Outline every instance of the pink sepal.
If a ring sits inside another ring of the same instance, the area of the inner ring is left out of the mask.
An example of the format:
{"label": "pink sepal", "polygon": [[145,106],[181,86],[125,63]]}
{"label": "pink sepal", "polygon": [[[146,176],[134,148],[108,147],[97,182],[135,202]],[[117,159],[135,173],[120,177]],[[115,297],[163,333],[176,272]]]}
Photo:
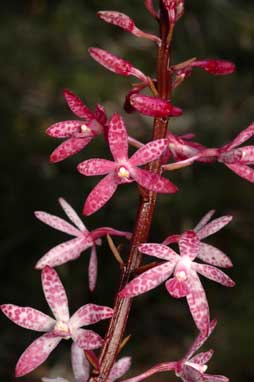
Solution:
{"label": "pink sepal", "polygon": [[50,158],[50,162],[53,163],[57,163],[79,152],[90,143],[90,141],[94,138],[91,136],[87,137],[81,138],[70,138],[68,139],[62,143],[51,153]]}
{"label": "pink sepal", "polygon": [[114,364],[109,375],[108,380],[110,382],[114,382],[114,381],[119,379],[120,378],[130,369],[131,363],[131,357],[123,357],[114,363]]}
{"label": "pink sepal", "polygon": [[67,216],[78,229],[83,232],[88,232],[88,231],[83,222],[80,218],[76,212],[67,201],[63,198],[59,198],[58,200],[65,213]]}
{"label": "pink sepal", "polygon": [[200,353],[191,358],[191,362],[196,363],[202,365],[206,365],[204,364],[208,363],[212,356],[213,356],[214,352],[213,350],[208,350],[210,351],[202,352]]}
{"label": "pink sepal", "polygon": [[138,382],[142,380],[146,379],[151,376],[157,373],[168,371],[175,370],[177,366],[177,362],[163,362],[165,363],[161,363],[155,366],[143,373],[135,377],[130,378],[123,381],[121,382]]}
{"label": "pink sepal", "polygon": [[160,193],[176,193],[179,189],[172,183],[167,179],[155,173],[150,172],[150,171],[137,168],[135,168],[135,172],[132,173],[133,178],[137,181],[136,182],[145,188],[152,191]]}
{"label": "pink sepal", "polygon": [[81,348],[85,350],[92,350],[101,347],[104,341],[103,340],[98,334],[91,330],[83,329],[77,329],[74,335],[73,336],[74,342]]}
{"label": "pink sepal", "polygon": [[205,372],[204,377],[206,382],[228,382],[229,380],[230,379],[226,377],[221,375],[214,375],[206,374]]}
{"label": "pink sepal", "polygon": [[236,174],[243,178],[251,183],[254,183],[254,169],[249,167],[245,165],[237,164],[226,164],[226,166]]}
{"label": "pink sepal", "polygon": [[73,236],[80,236],[80,231],[72,225],[64,220],[54,215],[47,213],[43,211],[35,211],[34,213],[37,219],[41,221],[45,224],[46,224],[55,229],[63,232]]}
{"label": "pink sepal", "polygon": [[200,246],[200,242],[198,238],[196,233],[193,231],[186,231],[181,236],[179,242],[179,247],[181,255],[182,256],[186,256],[188,257],[192,260],[194,260],[198,254]]}
{"label": "pink sepal", "polygon": [[71,348],[71,349],[72,371],[73,369],[74,376],[76,381],[81,382],[87,382],[89,378],[90,372],[90,367],[89,363],[84,354],[84,350],[79,347],[74,341]]}
{"label": "pink sepal", "polygon": [[23,353],[19,359],[16,366],[15,373],[15,377],[22,377],[30,372],[35,369],[45,361],[61,340],[61,338],[55,336],[51,333],[47,333],[33,341],[30,345]]}
{"label": "pink sepal", "polygon": [[200,240],[209,236],[212,235],[220,230],[225,226],[231,221],[233,217],[231,216],[222,216],[222,217],[212,220],[211,222],[203,226],[197,233],[197,235]]}
{"label": "pink sepal", "polygon": [[109,308],[109,307],[92,304],[86,304],[80,308],[74,313],[69,322],[72,327],[75,328],[81,328],[79,327],[90,325],[98,322],[98,321],[110,318],[113,314],[113,309]]}
{"label": "pink sepal", "polygon": [[179,259],[179,255],[174,251],[170,248],[165,245],[161,244],[153,243],[146,243],[138,246],[138,250],[143,253],[150,256],[154,256],[161,259],[169,261],[175,261]]}
{"label": "pink sepal", "polygon": [[201,274],[207,278],[228,287],[232,287],[235,286],[235,282],[223,272],[220,270],[210,265],[195,263],[194,265],[194,269]]}
{"label": "pink sepal", "polygon": [[94,115],[83,103],[81,99],[68,89],[65,89],[64,92],[64,96],[67,102],[69,107],[74,114],[80,118],[86,120],[84,121],[90,122],[93,118],[94,120]]}
{"label": "pink sepal", "polygon": [[216,266],[224,268],[229,268],[233,266],[233,265],[229,257],[220,250],[213,246],[205,243],[200,243],[200,249],[197,257],[205,262],[214,266]]}
{"label": "pink sepal", "polygon": [[181,236],[182,235],[178,235],[176,234],[174,235],[169,235],[163,242],[164,245],[168,245],[170,244],[179,242],[179,240]]}
{"label": "pink sepal", "polygon": [[159,139],[150,142],[145,145],[135,152],[132,156],[129,161],[133,166],[141,166],[147,163],[159,158],[165,150],[167,146],[167,140],[165,139]]}
{"label": "pink sepal", "polygon": [[94,290],[96,285],[98,270],[98,263],[97,256],[96,247],[97,246],[93,245],[91,251],[91,255],[90,255],[88,271],[89,287],[89,289],[92,293]]}
{"label": "pink sepal", "polygon": [[111,152],[115,161],[122,160],[127,160],[128,158],[128,135],[122,117],[117,113],[115,113],[110,120],[109,123],[108,139]]}
{"label": "pink sepal", "polygon": [[77,170],[83,175],[87,176],[102,175],[108,174],[109,172],[113,171],[115,167],[115,163],[113,161],[97,158],[93,159],[90,159],[82,162],[77,166]]}
{"label": "pink sepal", "polygon": [[214,214],[215,214],[216,210],[212,209],[214,210],[207,211],[209,212],[205,214],[198,223],[193,229],[193,231],[197,232],[207,224],[211,219]]}

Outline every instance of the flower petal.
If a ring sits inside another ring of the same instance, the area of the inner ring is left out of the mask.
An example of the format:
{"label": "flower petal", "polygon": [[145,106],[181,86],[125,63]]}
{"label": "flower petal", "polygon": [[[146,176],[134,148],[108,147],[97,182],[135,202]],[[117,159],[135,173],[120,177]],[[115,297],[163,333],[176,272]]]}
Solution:
{"label": "flower petal", "polygon": [[124,357],[115,362],[108,377],[108,381],[110,382],[114,382],[116,380],[120,378],[130,369],[131,363],[131,357]]}
{"label": "flower petal", "polygon": [[65,141],[61,144],[51,153],[50,158],[50,162],[52,163],[56,163],[61,161],[77,153],[83,149],[84,147],[88,145],[93,138],[93,136],[88,136],[90,137],[78,138],[70,138]]}
{"label": "flower petal", "polygon": [[221,375],[216,375],[204,374],[205,381],[208,382],[228,382],[229,380],[230,379],[226,377]]}
{"label": "flower petal", "polygon": [[46,134],[52,137],[57,138],[69,138],[73,136],[73,134],[80,133],[80,129],[82,124],[82,121],[73,120],[70,120],[66,121],[58,122],[52,125],[46,130]]}
{"label": "flower petal", "polygon": [[88,176],[100,175],[104,175],[114,171],[115,167],[115,163],[112,161],[107,160],[103,159],[95,158],[96,159],[92,159],[84,161],[79,164],[77,168],[79,172],[83,175]]}
{"label": "flower petal", "polygon": [[210,317],[209,313],[209,309],[206,295],[202,285],[196,272],[192,270],[189,275],[189,277],[187,280],[189,290],[189,294],[186,296],[189,307],[194,320],[198,329],[202,332],[207,333],[209,328]]}
{"label": "flower petal", "polygon": [[228,268],[233,266],[233,265],[229,257],[220,250],[213,246],[205,243],[200,243],[200,249],[197,257],[207,263],[216,266],[224,268]]}
{"label": "flower petal", "polygon": [[223,152],[228,151],[240,145],[249,139],[253,136],[254,136],[254,125],[252,122],[252,124],[238,134],[234,140],[228,144],[223,147],[222,150]]}
{"label": "flower petal", "polygon": [[82,252],[93,245],[93,242],[89,234],[84,237],[79,237],[60,244],[48,251],[36,264],[35,269],[42,269],[47,265],[53,267],[63,264],[69,261],[72,261],[78,258]]}
{"label": "flower petal", "polygon": [[116,190],[118,185],[114,178],[114,174],[109,174],[104,178],[102,179],[90,193],[87,198],[83,209],[83,213],[88,216],[92,214],[98,210],[107,203],[107,202],[112,196]]}
{"label": "flower petal", "polygon": [[97,240],[99,238],[108,234],[114,236],[114,235],[117,236],[124,237],[131,240],[132,234],[131,232],[124,231],[120,231],[110,227],[101,227],[91,231],[91,234],[93,238],[93,240]]}
{"label": "flower petal", "polygon": [[138,246],[138,250],[143,253],[147,255],[156,257],[161,259],[170,261],[175,262],[179,259],[179,255],[174,251],[170,248],[165,245],[161,244],[153,243],[146,243]]}
{"label": "flower petal", "polygon": [[80,236],[80,231],[76,228],[64,220],[54,215],[41,211],[35,211],[35,215],[37,219],[57,230],[61,231],[73,236]]}
{"label": "flower petal", "polygon": [[130,378],[123,381],[121,382],[138,382],[142,380],[146,379],[152,375],[158,373],[162,372],[167,371],[175,370],[177,366],[177,362],[164,362],[166,363],[162,363],[158,364],[145,372],[135,377]]}
{"label": "flower petal", "polygon": [[132,174],[131,174],[138,184],[151,191],[162,193],[176,193],[179,189],[172,183],[167,179],[160,176],[160,175],[150,172],[150,171],[137,168],[136,167]]}
{"label": "flower petal", "polygon": [[97,271],[98,271],[96,247],[94,244],[92,247],[90,258],[89,261],[88,273],[89,281],[89,289],[91,292],[94,291],[96,285],[97,277]]}
{"label": "flower petal", "polygon": [[58,200],[61,206],[68,217],[76,226],[79,230],[84,231],[88,231],[76,212],[67,201],[63,198],[59,198]]}
{"label": "flower petal", "polygon": [[160,139],[150,142],[143,146],[135,152],[132,156],[129,161],[133,166],[140,166],[150,162],[159,158],[165,150],[167,147],[167,140],[165,139]]}
{"label": "flower petal", "polygon": [[219,218],[213,220],[202,228],[197,232],[197,235],[200,240],[209,236],[219,231],[231,221],[233,217],[231,216],[223,216]]}
{"label": "flower petal", "polygon": [[194,382],[202,382],[204,381],[203,377],[203,373],[202,373],[194,367],[190,366],[192,365],[185,364],[182,372],[180,375],[183,381]]}
{"label": "flower petal", "polygon": [[42,283],[44,294],[50,308],[56,319],[56,320],[68,322],[69,318],[69,314],[68,301],[65,290],[60,280],[56,271],[48,266],[46,266],[42,271]]}
{"label": "flower petal", "polygon": [[95,114],[94,112],[96,120],[102,125],[105,125],[107,121],[107,118],[104,107],[102,105],[98,104],[96,105]]}
{"label": "flower petal", "polygon": [[252,183],[254,183],[254,169],[249,167],[245,165],[239,164],[225,164],[228,168],[241,177],[246,180]]}
{"label": "flower petal", "polygon": [[210,351],[203,352],[196,355],[190,359],[190,362],[199,364],[200,365],[204,365],[209,362],[214,353],[214,351],[212,350],[208,350]]}
{"label": "flower petal", "polygon": [[214,214],[215,214],[216,210],[210,210],[209,212],[204,215],[198,223],[193,229],[193,231],[197,232],[207,224],[211,219]]}
{"label": "flower petal", "polygon": [[94,119],[94,115],[84,104],[81,99],[68,89],[65,89],[64,92],[64,96],[72,112],[80,118],[86,120],[84,121],[89,122]]}
{"label": "flower petal", "polygon": [[86,304],[77,310],[73,315],[69,321],[73,328],[80,328],[80,327],[96,323],[102,320],[110,318],[113,314],[113,309],[110,308],[106,306],[102,306],[93,304]]}
{"label": "flower petal", "polygon": [[16,324],[27,329],[44,332],[50,331],[53,327],[55,323],[55,320],[43,313],[35,309],[28,307],[21,307],[16,305],[10,304],[3,304],[0,308],[5,315],[12,321]]}
{"label": "flower petal", "polygon": [[186,231],[185,233],[181,235],[179,242],[179,244],[180,252],[181,256],[186,256],[190,258],[193,261],[198,254],[200,245],[200,242],[197,235],[194,231]]}
{"label": "flower petal", "polygon": [[163,242],[164,245],[168,245],[174,243],[178,243],[181,236],[182,235],[178,235],[177,234],[173,235],[169,235]]}
{"label": "flower petal", "polygon": [[85,350],[92,350],[101,347],[104,341],[103,340],[98,334],[91,330],[81,329],[77,329],[79,330],[76,330],[72,337],[75,343],[81,348]]}
{"label": "flower petal", "polygon": [[195,270],[207,278],[228,287],[232,287],[235,286],[235,282],[228,276],[223,272],[215,267],[214,267],[210,265],[195,263],[196,264],[193,263]]}
{"label": "flower petal", "polygon": [[218,321],[214,320],[209,324],[208,331],[208,333],[200,332],[191,346],[188,351],[183,360],[189,360],[192,356],[206,341],[212,333],[216,326]]}
{"label": "flower petal", "polygon": [[128,158],[128,137],[124,122],[122,118],[119,114],[115,113],[109,122],[108,138],[109,142],[110,150],[112,154],[115,161],[118,161],[122,159],[127,160]]}
{"label": "flower petal", "polygon": [[189,290],[186,281],[182,280],[182,282],[175,277],[168,280],[165,285],[170,295],[175,298],[181,298],[186,296],[189,292]]}
{"label": "flower petal", "polygon": [[87,382],[89,378],[90,372],[90,366],[84,354],[84,350],[79,347],[74,341],[71,348],[71,353],[72,367],[75,379],[79,382]]}
{"label": "flower petal", "polygon": [[139,276],[135,278],[130,282],[120,291],[119,296],[123,298],[136,296],[144,293],[156,287],[162,283],[168,278],[169,278],[173,271],[175,264],[173,263],[167,262],[150,269]]}
{"label": "flower petal", "polygon": [[33,342],[30,345],[23,353],[19,359],[16,366],[15,375],[16,377],[20,377],[25,375],[29,373],[35,369],[45,361],[61,340],[61,338],[55,336],[50,333],[47,333],[42,336],[38,338]]}

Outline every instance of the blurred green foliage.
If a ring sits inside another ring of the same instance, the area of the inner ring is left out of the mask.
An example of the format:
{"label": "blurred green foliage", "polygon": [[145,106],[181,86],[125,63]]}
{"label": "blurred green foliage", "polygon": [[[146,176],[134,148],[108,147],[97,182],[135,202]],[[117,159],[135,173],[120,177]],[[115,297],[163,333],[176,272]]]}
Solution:
{"label": "blurred green foliage", "polygon": [[[45,136],[44,131],[53,122],[74,118],[63,100],[62,89],[69,88],[79,95],[92,110],[98,102],[104,104],[109,115],[115,111],[123,113],[122,104],[132,79],[121,78],[105,70],[90,59],[86,49],[90,46],[99,46],[131,61],[144,72],[155,75],[156,48],[153,44],[140,40],[98,20],[95,14],[103,6],[100,0],[53,1],[39,0],[12,1],[1,3],[0,43],[1,87],[0,99],[2,134],[0,143],[1,193],[1,231],[0,254],[1,301],[30,306],[49,312],[41,291],[40,274],[32,268],[38,258],[51,247],[67,239],[66,235],[56,232],[34,220],[33,211],[40,209],[62,216],[56,199],[61,195],[80,211],[87,194],[98,179],[85,179],[75,169],[77,163],[100,152],[106,157],[107,152],[100,138],[80,154],[60,164],[52,165],[48,163],[49,153],[60,143]],[[254,213],[253,186],[241,179],[219,164],[210,166],[197,164],[191,168],[176,172],[171,177],[181,190],[176,196],[159,196],[150,240],[161,241],[167,235],[193,226],[200,216],[212,208],[216,208],[219,215],[230,213],[235,216],[232,224],[209,241],[230,255],[236,267],[231,273],[238,286],[231,291],[204,279],[204,283],[210,302],[211,316],[219,318],[219,325],[209,344],[216,352],[209,371],[226,375],[235,381],[253,381],[254,333],[253,327],[254,311],[254,263],[253,259]],[[173,102],[184,109],[183,117],[173,121],[171,125],[175,133],[195,132],[198,141],[210,146],[222,146],[253,120],[254,2],[245,0],[196,0],[186,2],[186,15],[177,25],[172,59],[176,63],[194,56],[202,58],[211,57],[230,59],[236,63],[237,71],[233,76],[216,78],[196,70],[175,94]],[[133,372],[142,370],[158,362],[175,359],[183,355],[196,332],[185,302],[171,299],[163,286],[158,289],[136,299],[128,328],[133,337],[124,352],[133,356]],[[70,299],[71,312],[89,300],[111,305],[118,280],[118,267],[104,242],[99,254],[99,282],[94,298],[87,291],[87,255],[82,256],[77,261],[58,268]],[[84,220],[90,228],[107,225],[131,231],[134,224],[138,193],[133,184],[121,188],[112,200],[100,212]],[[16,359],[36,335],[13,325],[1,315],[0,338],[0,374],[3,381],[11,381]],[[140,28],[156,33],[157,25],[145,10],[141,0],[108,0],[102,8],[123,11],[133,17]],[[44,365],[34,372],[30,380],[49,375],[51,368],[63,376],[67,376],[69,361],[69,344],[62,344]],[[153,120],[136,115],[124,115],[129,131],[137,138],[149,140]],[[175,378],[165,374],[159,377],[163,380],[171,380]],[[127,254],[127,243],[122,254]],[[105,331],[105,324],[98,328]]]}

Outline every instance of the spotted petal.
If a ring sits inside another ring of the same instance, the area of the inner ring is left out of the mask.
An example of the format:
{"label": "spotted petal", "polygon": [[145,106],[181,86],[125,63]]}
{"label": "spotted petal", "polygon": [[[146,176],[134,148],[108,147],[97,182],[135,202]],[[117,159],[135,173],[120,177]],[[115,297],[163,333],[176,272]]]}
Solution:
{"label": "spotted petal", "polygon": [[22,307],[10,304],[2,304],[1,307],[2,312],[12,321],[16,324],[27,329],[38,331],[45,332],[52,330],[55,323],[55,320],[43,313],[35,309],[28,307]]}
{"label": "spotted petal", "polygon": [[96,159],[92,159],[84,161],[79,164],[77,168],[80,173],[86,176],[103,175],[107,174],[115,169],[116,164],[112,161],[107,160],[103,159],[95,158]]}
{"label": "spotted petal", "polygon": [[254,135],[254,124],[252,124],[239,133],[233,141],[227,145],[225,145],[222,149],[222,151],[228,151],[240,145],[249,139]]}
{"label": "spotted petal", "polygon": [[204,365],[208,363],[212,356],[213,356],[214,352],[213,350],[208,350],[210,351],[202,352],[200,353],[191,358],[190,362],[199,364],[200,365]]}
{"label": "spotted petal", "polygon": [[90,370],[90,366],[84,354],[84,350],[79,347],[74,341],[71,348],[71,351],[72,367],[75,379],[79,382],[87,382],[89,378]]}
{"label": "spotted petal", "polygon": [[165,245],[161,244],[153,243],[146,243],[138,246],[138,250],[143,253],[147,255],[156,257],[165,260],[172,261],[170,262],[175,262],[179,259],[179,255],[174,251],[170,248]]}
{"label": "spotted petal", "polygon": [[208,304],[205,292],[197,274],[195,271],[191,271],[189,278],[187,280],[189,290],[189,294],[186,296],[189,307],[194,320],[198,329],[202,332],[207,333],[209,328],[210,317]]}
{"label": "spotted petal", "polygon": [[20,377],[25,375],[29,373],[35,369],[45,361],[61,340],[61,338],[55,336],[50,333],[47,333],[35,340],[23,353],[19,359],[16,366],[15,375],[16,377]]}
{"label": "spotted petal", "polygon": [[205,374],[204,375],[205,382],[227,382],[230,380],[227,377],[219,375],[215,375]]}
{"label": "spotted petal", "polygon": [[111,152],[115,161],[118,161],[122,159],[126,160],[128,157],[128,137],[124,122],[122,118],[119,114],[115,113],[112,117],[109,123],[109,125],[108,138]]}
{"label": "spotted petal", "polygon": [[212,217],[215,213],[217,211],[213,210],[210,210],[209,212],[204,215],[198,223],[193,230],[196,232],[197,232],[202,228],[210,221]]}
{"label": "spotted petal", "polygon": [[198,370],[190,365],[184,365],[183,375],[182,376],[184,381],[193,382],[202,382],[204,381],[203,377],[203,373],[202,373]]}
{"label": "spotted petal", "polygon": [[149,172],[151,171],[141,169],[139,168],[135,168],[135,170],[131,174],[138,184],[147,189],[151,191],[162,193],[176,193],[179,189],[172,183],[167,179],[155,173]]}
{"label": "spotted petal", "polygon": [[80,236],[80,231],[76,228],[64,220],[54,215],[41,211],[35,211],[35,215],[37,219],[57,230],[61,231],[73,236]]}
{"label": "spotted petal", "polygon": [[197,235],[200,240],[209,236],[217,232],[223,228],[225,226],[232,220],[232,216],[223,216],[219,218],[213,220],[202,228],[197,232]]}
{"label": "spotted petal", "polygon": [[252,183],[254,183],[254,169],[242,164],[225,164],[228,168],[241,177],[246,180]]}
{"label": "spotted petal", "polygon": [[198,272],[209,279],[217,282],[225,286],[230,287],[234,287],[235,283],[232,279],[223,272],[217,268],[209,265],[196,263],[193,265],[196,271]]}
{"label": "spotted petal", "polygon": [[68,217],[76,226],[79,230],[83,231],[87,231],[87,230],[84,224],[76,212],[66,200],[62,198],[59,198],[58,200],[61,206]]}
{"label": "spotted petal", "polygon": [[81,329],[77,329],[79,330],[76,330],[72,337],[76,344],[81,348],[85,350],[91,350],[96,349],[102,346],[103,342],[103,340],[98,334],[91,330]]}
{"label": "spotted petal", "polygon": [[68,120],[66,121],[58,122],[50,126],[46,131],[47,135],[48,135],[55,138],[69,138],[73,136],[73,135],[81,132],[80,128],[82,124],[82,121],[74,120]]}
{"label": "spotted petal", "polygon": [[70,138],[65,141],[54,150],[50,156],[50,162],[55,163],[59,162],[67,158],[68,157],[73,155],[77,153],[83,149],[84,147],[88,145],[93,138],[93,136],[87,136],[89,137],[79,138]]}
{"label": "spotted petal", "polygon": [[122,377],[129,369],[131,365],[131,357],[123,357],[114,363],[114,364],[109,375],[108,380],[109,382],[113,382],[118,379]]}
{"label": "spotted petal", "polygon": [[90,193],[87,198],[83,209],[83,213],[88,216],[92,214],[101,208],[112,196],[116,190],[118,185],[114,178],[114,174],[109,174],[104,178],[102,179]]}
{"label": "spotted petal", "polygon": [[70,324],[71,324],[73,328],[77,328],[88,325],[96,323],[102,320],[107,319],[111,317],[113,313],[113,309],[109,308],[109,307],[92,304],[86,304],[77,310],[71,318],[70,320]]}
{"label": "spotted petal", "polygon": [[166,139],[160,139],[153,141],[143,146],[133,154],[129,161],[130,161],[131,165],[136,166],[140,166],[150,162],[159,158],[165,150],[167,147],[167,143],[168,143]]}
{"label": "spotted petal", "polygon": [[68,322],[69,318],[69,314],[68,301],[65,290],[57,273],[53,268],[46,266],[42,271],[42,283],[44,294],[53,314],[54,314],[56,320]]}
{"label": "spotted petal", "polygon": [[185,233],[181,235],[179,242],[179,245],[181,256],[186,256],[190,258],[192,260],[194,260],[198,253],[200,244],[198,237],[194,231],[186,231]]}
{"label": "spotted petal", "polygon": [[207,263],[216,266],[224,268],[228,268],[234,266],[229,258],[229,257],[220,250],[213,246],[205,243],[200,243],[200,249],[197,257]]}
{"label": "spotted petal", "polygon": [[136,296],[144,293],[156,287],[162,283],[168,278],[169,278],[173,271],[175,264],[173,263],[167,262],[150,269],[139,276],[135,278],[125,286],[119,294],[119,296],[123,298]]}
{"label": "spotted petal", "polygon": [[62,243],[53,248],[44,255],[36,264],[35,269],[41,269],[47,265],[53,267],[63,264],[69,261],[72,261],[79,257],[82,252],[93,245],[93,242],[89,234],[84,237],[79,237]]}
{"label": "spotted petal", "polygon": [[91,292],[94,291],[96,284],[97,278],[98,264],[97,259],[96,246],[94,245],[93,244],[89,261],[88,273],[89,281],[89,289]]}
{"label": "spotted petal", "polygon": [[93,113],[85,106],[81,99],[72,92],[70,90],[66,89],[65,91],[64,89],[64,95],[69,107],[70,107],[71,111],[80,118],[86,120],[84,121],[88,122],[95,118],[94,117]]}

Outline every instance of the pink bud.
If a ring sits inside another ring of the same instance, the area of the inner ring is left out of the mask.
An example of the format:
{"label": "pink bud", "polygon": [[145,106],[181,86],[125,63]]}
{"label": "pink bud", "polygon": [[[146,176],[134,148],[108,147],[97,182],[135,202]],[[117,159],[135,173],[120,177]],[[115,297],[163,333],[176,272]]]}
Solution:
{"label": "pink bud", "polygon": [[165,100],[163,100],[157,97],[153,97],[149,96],[135,94],[130,97],[130,103],[136,110],[145,115],[151,116],[154,117],[160,117],[179,116],[182,114],[182,110],[178,107],[174,107],[171,103]]}
{"label": "pink bud", "polygon": [[130,62],[124,60],[106,51],[99,48],[93,48],[93,47],[88,49],[89,53],[93,59],[106,68],[114,73],[126,76],[132,75],[138,78],[143,82],[147,82],[147,77],[140,71],[134,67],[133,66]]}
{"label": "pink bud", "polygon": [[132,32],[135,26],[134,21],[128,16],[122,13],[114,11],[99,11],[97,14],[99,18],[108,23],[118,26],[123,29],[129,32]]}
{"label": "pink bud", "polygon": [[195,61],[192,63],[192,67],[199,67],[203,69],[209,73],[215,75],[225,75],[233,73],[235,70],[235,64],[229,61],[224,60],[208,59],[206,60],[199,61]]}

